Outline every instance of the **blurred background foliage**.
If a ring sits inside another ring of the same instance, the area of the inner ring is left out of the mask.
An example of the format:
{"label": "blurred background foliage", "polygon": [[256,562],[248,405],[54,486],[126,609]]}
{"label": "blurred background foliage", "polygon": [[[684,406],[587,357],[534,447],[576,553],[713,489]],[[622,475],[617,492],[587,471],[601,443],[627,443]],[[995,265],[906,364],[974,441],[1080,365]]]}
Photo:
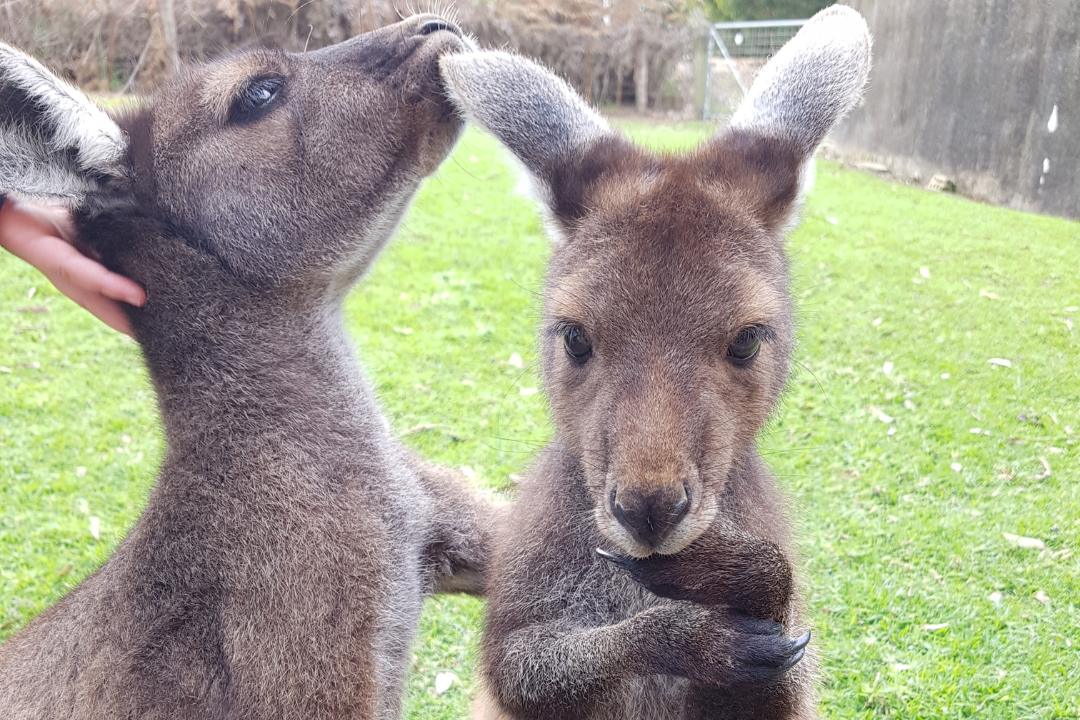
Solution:
{"label": "blurred background foliage", "polygon": [[0,38],[43,60],[82,87],[97,92],[150,92],[177,62],[205,61],[236,49],[258,46],[300,51],[322,47],[393,22],[414,8],[430,9],[452,15],[485,46],[509,48],[543,61],[595,104],[625,104],[664,109],[681,105],[686,89],[673,80],[678,65],[687,66],[702,49],[709,20],[806,17],[827,3],[820,0],[459,0],[450,8],[390,0],[34,0],[0,0]]}
{"label": "blurred background foliage", "polygon": [[719,21],[788,19],[797,18],[808,18],[818,11],[832,4],[831,0],[703,0],[706,13],[710,20]]}

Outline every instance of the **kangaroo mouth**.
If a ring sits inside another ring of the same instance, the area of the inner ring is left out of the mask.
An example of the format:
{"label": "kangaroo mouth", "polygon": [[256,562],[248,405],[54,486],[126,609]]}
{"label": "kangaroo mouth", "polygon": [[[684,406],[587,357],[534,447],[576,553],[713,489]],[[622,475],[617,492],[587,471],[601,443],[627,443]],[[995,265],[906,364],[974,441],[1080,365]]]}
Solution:
{"label": "kangaroo mouth", "polygon": [[436,91],[440,99],[446,101],[448,97],[447,90],[438,67],[439,58],[445,55],[469,52],[476,49],[475,43],[464,35],[455,25],[431,15],[419,28],[424,41],[416,46],[410,59],[410,65],[422,67],[423,80],[419,84],[422,90]]}

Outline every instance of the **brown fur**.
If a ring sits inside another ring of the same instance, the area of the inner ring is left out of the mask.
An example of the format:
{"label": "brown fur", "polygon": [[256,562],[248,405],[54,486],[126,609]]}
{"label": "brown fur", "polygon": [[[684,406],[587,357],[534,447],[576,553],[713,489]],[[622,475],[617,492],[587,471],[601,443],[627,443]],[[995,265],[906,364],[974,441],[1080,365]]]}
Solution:
{"label": "brown fur", "polygon": [[525,478],[494,546],[487,582],[489,600],[477,717],[558,720],[673,720],[685,718],[805,719],[815,717],[814,658],[803,656],[809,633],[793,641],[805,625],[794,577],[791,531],[781,495],[758,453],[756,439],[777,403],[788,376],[794,333],[783,233],[796,213],[811,155],[826,133],[859,99],[869,66],[869,37],[860,15],[840,5],[817,15],[764,69],[727,130],[686,156],[655,155],[630,144],[553,75],[523,58],[496,52],[449,56],[440,63],[452,96],[464,113],[495,135],[525,166],[553,237],[540,339],[541,364],[557,435]]}
{"label": "brown fur", "polygon": [[[813,663],[806,659],[785,673],[794,645],[778,633],[781,622],[793,638],[803,624],[793,590],[791,544],[783,500],[757,454],[755,438],[771,412],[787,378],[793,331],[783,240],[775,231],[786,209],[772,198],[787,195],[792,202],[799,169],[782,141],[724,138],[687,157],[656,157],[617,139],[589,152],[581,162],[604,164],[592,181],[554,190],[581,194],[571,205],[594,209],[580,217],[561,217],[568,227],[550,262],[541,345],[542,365],[558,435],[526,478],[506,526],[513,529],[497,539],[489,576],[489,614],[483,644],[485,682],[509,718],[813,717]],[[664,542],[678,541],[659,556],[633,539],[611,514],[611,492],[653,492],[688,483],[692,507]],[[751,326],[768,327],[768,338],[752,365],[737,368],[724,353],[739,330]],[[582,367],[568,361],[560,330],[569,322],[587,327],[594,353]],[[650,592],[594,552],[597,546],[644,560],[622,562]],[[737,155],[748,146],[771,160],[749,163]],[[529,680],[531,694],[522,683],[523,663],[544,673]],[[658,596],[697,603],[690,607]],[[572,627],[595,629],[562,635]]]}
{"label": "brown fur", "polygon": [[[422,465],[393,438],[341,325],[341,301],[389,238],[422,180],[439,165],[462,129],[445,100],[436,60],[466,45],[431,16],[412,19],[322,51],[296,55],[258,50],[184,72],[116,127],[83,108],[53,79],[32,83],[33,62],[0,46],[0,82],[8,102],[58,109],[31,122],[0,107],[0,130],[23,162],[24,172],[0,174],[0,192],[63,196],[74,208],[80,242],[109,266],[144,285],[149,302],[129,312],[160,401],[166,439],[165,461],[144,513],[105,566],[0,647],[0,718],[26,718],[382,718],[398,717],[408,653],[423,595],[439,588],[480,592],[486,545],[485,505],[447,473]],[[253,119],[237,120],[238,97],[271,74],[285,80],[270,109]]]}

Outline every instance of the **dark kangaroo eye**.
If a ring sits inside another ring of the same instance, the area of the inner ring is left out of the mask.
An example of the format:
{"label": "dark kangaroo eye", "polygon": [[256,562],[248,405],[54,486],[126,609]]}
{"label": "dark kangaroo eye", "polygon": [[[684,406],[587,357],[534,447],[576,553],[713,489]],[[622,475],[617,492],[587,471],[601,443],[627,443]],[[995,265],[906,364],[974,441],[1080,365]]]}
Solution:
{"label": "dark kangaroo eye", "polygon": [[573,325],[566,328],[563,333],[564,346],[567,353],[574,362],[578,364],[582,364],[588,360],[592,353],[592,343],[587,334],[584,328],[579,325]]}
{"label": "dark kangaroo eye", "polygon": [[253,79],[241,92],[234,102],[230,110],[229,120],[233,123],[247,123],[257,120],[266,114],[272,107],[284,86],[285,80],[280,74]]}
{"label": "dark kangaroo eye", "polygon": [[742,366],[749,364],[758,353],[762,342],[760,328],[753,326],[741,330],[728,347],[727,352],[728,359],[735,365]]}

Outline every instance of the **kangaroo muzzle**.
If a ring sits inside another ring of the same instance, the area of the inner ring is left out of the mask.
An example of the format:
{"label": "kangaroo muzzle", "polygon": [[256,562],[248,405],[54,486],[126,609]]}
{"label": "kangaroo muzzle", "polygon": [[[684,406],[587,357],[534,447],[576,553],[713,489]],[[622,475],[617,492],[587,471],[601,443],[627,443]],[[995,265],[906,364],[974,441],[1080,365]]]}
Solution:
{"label": "kangaroo muzzle", "polygon": [[690,508],[690,486],[684,482],[681,486],[665,488],[649,492],[643,492],[632,488],[621,491],[617,486],[613,491],[611,497],[612,506],[611,512],[620,524],[627,529],[636,541],[653,549],[657,549],[687,514]]}

